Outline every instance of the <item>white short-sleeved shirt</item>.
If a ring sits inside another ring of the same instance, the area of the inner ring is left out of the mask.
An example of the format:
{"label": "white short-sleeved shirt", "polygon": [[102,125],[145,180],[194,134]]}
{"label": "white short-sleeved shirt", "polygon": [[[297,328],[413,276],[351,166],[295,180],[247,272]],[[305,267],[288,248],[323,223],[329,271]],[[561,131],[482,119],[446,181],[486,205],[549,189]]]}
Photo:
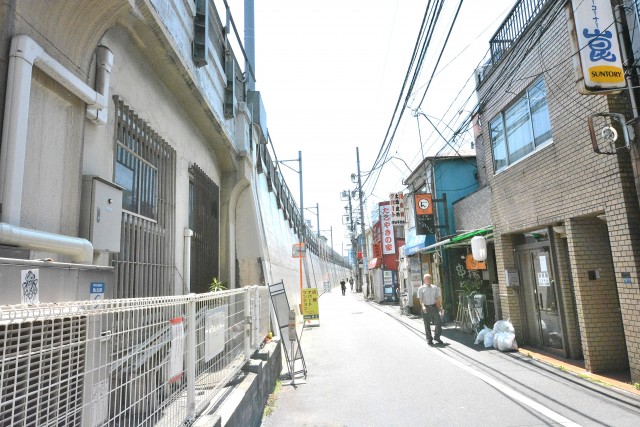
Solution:
{"label": "white short-sleeved shirt", "polygon": [[430,306],[435,304],[437,299],[441,298],[441,294],[438,286],[432,284],[428,285],[423,285],[417,290],[417,295],[422,304]]}

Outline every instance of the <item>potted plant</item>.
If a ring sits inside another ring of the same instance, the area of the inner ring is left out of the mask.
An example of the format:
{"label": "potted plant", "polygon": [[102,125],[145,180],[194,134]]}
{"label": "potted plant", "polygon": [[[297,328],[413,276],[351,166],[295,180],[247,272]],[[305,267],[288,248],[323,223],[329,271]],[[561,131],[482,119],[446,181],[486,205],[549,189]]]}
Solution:
{"label": "potted plant", "polygon": [[215,292],[225,290],[226,288],[223,284],[223,282],[219,281],[215,276],[209,286],[211,292]]}

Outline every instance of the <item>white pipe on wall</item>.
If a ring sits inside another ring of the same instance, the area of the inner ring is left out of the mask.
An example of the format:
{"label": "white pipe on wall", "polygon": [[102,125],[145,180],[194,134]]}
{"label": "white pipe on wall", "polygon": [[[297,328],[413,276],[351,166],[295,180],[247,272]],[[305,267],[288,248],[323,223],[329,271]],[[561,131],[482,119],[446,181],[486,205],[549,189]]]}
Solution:
{"label": "white pipe on wall", "polygon": [[93,259],[93,246],[87,239],[66,236],[23,228],[4,223],[0,223],[0,242],[11,245],[17,245],[25,248],[49,252],[59,253],[72,256],[74,261],[78,263],[91,264]]}
{"label": "white pipe on wall", "polygon": [[[0,151],[0,199],[2,204],[1,221],[16,227],[20,224],[28,126],[30,96],[33,66],[37,67],[57,81],[87,104],[87,116],[96,123],[106,123],[107,115],[109,79],[113,58],[112,53],[105,47],[99,47],[96,56],[96,83],[99,87],[100,93],[94,90],[44,51],[33,39],[25,35],[18,35],[13,38],[11,44],[5,100],[4,121]],[[51,245],[50,233],[31,230],[29,242],[34,250],[47,248],[56,253],[66,250],[63,243],[58,251]],[[42,233],[42,246],[36,247],[34,233]],[[77,238],[60,235],[60,241]]]}
{"label": "white pipe on wall", "polygon": [[97,124],[106,124],[108,117],[108,95],[111,71],[113,63],[113,54],[106,46],[98,46],[96,53],[96,67],[95,86],[97,91],[100,96],[104,97],[104,107],[100,108],[87,105],[86,116],[87,118]]}

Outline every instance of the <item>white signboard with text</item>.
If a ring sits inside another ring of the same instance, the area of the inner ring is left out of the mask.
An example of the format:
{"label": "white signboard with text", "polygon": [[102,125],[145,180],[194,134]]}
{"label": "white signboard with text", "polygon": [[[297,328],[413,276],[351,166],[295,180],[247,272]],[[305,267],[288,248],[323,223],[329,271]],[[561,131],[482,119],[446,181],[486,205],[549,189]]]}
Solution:
{"label": "white signboard with text", "polygon": [[610,0],[572,0],[572,4],[580,63],[582,72],[581,93],[608,92],[619,90],[626,87],[626,83],[621,59],[619,42],[611,4]]}

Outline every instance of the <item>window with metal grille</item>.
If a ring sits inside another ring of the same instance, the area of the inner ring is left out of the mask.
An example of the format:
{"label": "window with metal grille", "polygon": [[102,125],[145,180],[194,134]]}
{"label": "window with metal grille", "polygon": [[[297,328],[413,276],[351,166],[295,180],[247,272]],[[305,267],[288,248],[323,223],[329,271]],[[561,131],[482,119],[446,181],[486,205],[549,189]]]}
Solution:
{"label": "window with metal grille", "polygon": [[158,172],[155,163],[157,153],[154,146],[160,138],[127,107],[123,103],[122,108],[117,108],[117,119],[115,179],[115,183],[123,187],[123,209],[156,220],[157,212],[157,188]]}
{"label": "window with metal grille", "polygon": [[189,226],[193,233],[191,241],[191,275],[190,280],[192,292],[200,293],[209,291],[209,286],[214,277],[218,278],[219,269],[219,187],[196,165],[190,165],[189,170],[190,179],[189,186]]}
{"label": "window with metal grille", "polygon": [[114,297],[120,298],[170,295],[174,293],[175,235],[175,179],[176,159],[175,150],[126,104],[116,96],[114,102],[116,113],[114,182],[123,187],[123,210],[121,236],[121,247],[116,260],[117,283]]}

